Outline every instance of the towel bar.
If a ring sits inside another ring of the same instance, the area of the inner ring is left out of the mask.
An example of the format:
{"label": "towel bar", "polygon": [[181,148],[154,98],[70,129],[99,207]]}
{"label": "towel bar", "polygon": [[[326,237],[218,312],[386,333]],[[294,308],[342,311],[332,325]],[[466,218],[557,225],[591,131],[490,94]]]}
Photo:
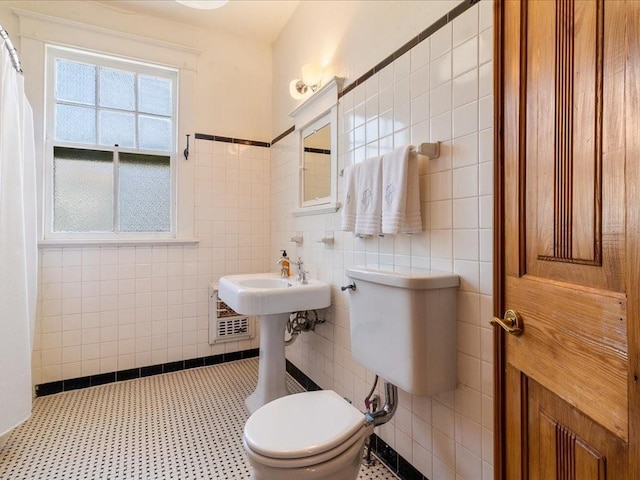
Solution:
{"label": "towel bar", "polygon": [[439,158],[440,154],[440,142],[436,142],[434,143],[421,143],[417,149],[418,154],[427,156],[431,159]]}
{"label": "towel bar", "polygon": [[[420,155],[428,156],[430,160],[431,159],[437,159],[440,155],[440,146],[441,142],[428,142],[422,143],[417,147],[411,149]],[[344,169],[339,170],[339,176],[343,177],[344,173]]]}

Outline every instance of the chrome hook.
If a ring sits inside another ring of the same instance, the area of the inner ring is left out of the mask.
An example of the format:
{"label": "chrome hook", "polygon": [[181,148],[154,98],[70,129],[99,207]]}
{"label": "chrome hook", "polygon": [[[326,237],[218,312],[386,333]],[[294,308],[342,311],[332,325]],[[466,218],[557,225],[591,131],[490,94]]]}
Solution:
{"label": "chrome hook", "polygon": [[189,140],[190,134],[186,134],[186,147],[183,152],[185,159],[188,160],[189,154]]}

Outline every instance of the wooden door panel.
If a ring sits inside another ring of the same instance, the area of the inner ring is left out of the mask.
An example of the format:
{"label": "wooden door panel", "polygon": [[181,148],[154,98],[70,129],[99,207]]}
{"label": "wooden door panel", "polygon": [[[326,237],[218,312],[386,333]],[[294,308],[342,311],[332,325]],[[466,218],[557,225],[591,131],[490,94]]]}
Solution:
{"label": "wooden door panel", "polygon": [[526,96],[527,110],[527,157],[534,156],[540,161],[530,165],[538,168],[537,175],[527,174],[528,178],[541,175],[536,189],[529,189],[535,203],[539,204],[537,218],[531,218],[538,228],[533,230],[536,248],[529,251],[534,258],[594,264],[599,264],[601,256],[601,228],[599,201],[601,196],[602,128],[602,61],[603,10],[602,1],[588,2],[569,0],[558,0],[555,15],[549,15],[550,3],[532,2],[527,4],[527,24],[531,26],[527,40]]}
{"label": "wooden door panel", "polygon": [[[615,291],[623,291],[621,272],[624,248],[624,143],[624,122],[617,107],[623,99],[624,85],[620,56],[615,52],[622,44],[624,30],[610,7],[605,20],[605,3],[601,0],[584,1],[559,0],[554,3],[549,1],[523,2],[520,19],[525,27],[519,32],[520,49],[527,53],[520,61],[521,83],[519,103],[522,107],[520,121],[523,125],[518,166],[525,178],[522,202],[526,209],[519,216],[521,234],[525,237],[526,248],[516,253],[527,256],[523,273]],[[605,27],[609,37],[604,42]]]}
{"label": "wooden door panel", "polygon": [[539,459],[539,462],[530,462],[529,476],[530,480],[538,479],[543,480],[613,480],[626,478],[626,464],[622,461],[626,456],[626,444],[608,431],[600,427],[579,411],[562,402],[552,393],[534,381],[528,380],[527,390],[529,442],[528,446],[529,457]]}
{"label": "wooden door panel", "polygon": [[506,306],[516,305],[524,323],[524,335],[508,339],[507,350],[509,364],[554,392],[558,396],[625,440],[628,438],[627,379],[628,362],[626,344],[625,297],[619,294],[541,280],[525,276],[521,278],[507,277],[506,282]]}
{"label": "wooden door panel", "polygon": [[496,89],[497,93],[496,180],[496,305],[499,315],[509,308],[519,312],[525,328],[520,336],[498,334],[496,363],[504,367],[497,374],[500,395],[498,425],[505,432],[497,460],[499,477],[510,479],[631,479],[640,461],[629,456],[629,449],[640,451],[632,435],[640,422],[629,403],[640,377],[630,366],[629,330],[638,320],[627,315],[639,309],[627,303],[640,296],[628,290],[630,272],[638,272],[630,246],[628,231],[639,231],[637,209],[628,195],[638,189],[629,188],[630,162],[640,162],[640,158],[628,158],[629,145],[634,145],[626,116],[639,109],[628,98],[639,79],[628,76],[629,65],[637,65],[640,47],[629,43],[634,36],[629,25],[638,23],[639,2],[610,0],[505,0],[496,2]]}

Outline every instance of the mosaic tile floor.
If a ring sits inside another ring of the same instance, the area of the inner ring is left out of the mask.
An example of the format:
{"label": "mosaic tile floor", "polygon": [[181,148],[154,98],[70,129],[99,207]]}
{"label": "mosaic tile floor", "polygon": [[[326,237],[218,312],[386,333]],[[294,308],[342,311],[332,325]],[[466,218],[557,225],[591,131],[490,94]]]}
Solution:
{"label": "mosaic tile floor", "polygon": [[[0,455],[0,480],[17,479],[42,480],[107,479],[248,479],[249,467],[241,443],[242,429],[247,417],[242,400],[253,391],[257,378],[257,358],[207,367],[187,370],[41,397],[35,400],[31,419],[11,433]],[[397,479],[380,463],[373,467],[362,467],[359,479]],[[289,389],[293,392],[303,391],[301,387],[288,376]]]}

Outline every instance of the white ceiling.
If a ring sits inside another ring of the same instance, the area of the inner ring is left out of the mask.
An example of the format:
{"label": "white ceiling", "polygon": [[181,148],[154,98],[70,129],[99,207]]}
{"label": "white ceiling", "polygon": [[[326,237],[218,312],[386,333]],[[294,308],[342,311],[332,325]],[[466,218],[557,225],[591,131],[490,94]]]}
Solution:
{"label": "white ceiling", "polygon": [[300,0],[230,0],[228,4],[218,9],[212,10],[199,10],[186,7],[171,0],[100,0],[96,2],[110,7],[166,19],[202,28],[253,39],[265,43],[272,44],[276,39],[300,2]]}

